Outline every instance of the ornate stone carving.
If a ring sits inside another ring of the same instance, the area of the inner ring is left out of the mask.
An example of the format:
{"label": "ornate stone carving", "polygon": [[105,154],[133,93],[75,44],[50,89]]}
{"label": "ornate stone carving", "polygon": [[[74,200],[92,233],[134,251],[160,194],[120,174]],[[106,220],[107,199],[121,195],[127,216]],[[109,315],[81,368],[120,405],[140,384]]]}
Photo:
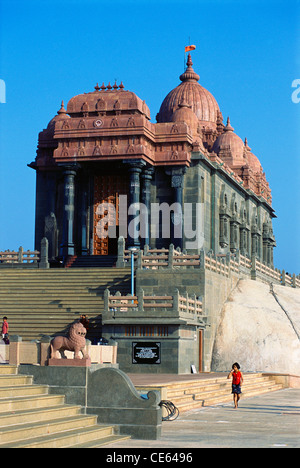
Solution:
{"label": "ornate stone carving", "polygon": [[68,337],[61,336],[57,336],[51,341],[50,345],[51,355],[51,359],[57,358],[57,353],[61,352],[62,357],[65,357],[63,351],[67,350],[70,351],[74,351],[74,359],[80,359],[80,351],[85,359],[88,357],[85,351],[86,341],[85,337],[86,335],[86,330],[82,323],[77,322],[71,325]]}

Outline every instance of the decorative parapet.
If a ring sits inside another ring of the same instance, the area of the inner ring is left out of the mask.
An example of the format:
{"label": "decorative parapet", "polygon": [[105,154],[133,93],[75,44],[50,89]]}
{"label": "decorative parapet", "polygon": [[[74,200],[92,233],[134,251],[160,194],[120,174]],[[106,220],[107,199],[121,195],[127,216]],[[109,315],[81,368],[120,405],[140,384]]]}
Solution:
{"label": "decorative parapet", "polygon": [[[50,353],[50,342],[53,337],[45,336],[39,341],[39,340],[32,342],[22,341],[22,337],[15,335],[10,337],[10,344],[6,346],[8,353],[6,353],[9,364],[12,365],[29,364],[43,366],[47,366],[48,360]],[[117,364],[117,345],[109,345],[91,345],[90,341],[86,339],[86,351],[90,358],[92,364]],[[65,351],[65,355],[67,359],[73,359],[75,353],[71,351]],[[66,364],[66,359],[62,359],[61,361]]]}
{"label": "decorative parapet", "polygon": [[159,323],[163,320],[172,323],[189,323],[202,325],[206,325],[206,319],[203,314],[203,306],[202,301],[195,296],[190,297],[186,294],[182,296],[176,288],[174,295],[166,296],[145,296],[144,292],[141,288],[136,296],[129,295],[123,296],[118,292],[113,296],[107,288],[104,293],[104,303],[103,324],[115,323],[130,323],[134,320],[135,323],[145,323],[151,319],[151,323],[155,323],[156,319]]}
{"label": "decorative parapet", "polygon": [[30,250],[25,251],[21,245],[17,251],[12,251],[8,250],[4,251],[0,251],[0,268],[49,268],[48,255],[48,241],[46,237],[44,237],[41,242],[41,251],[34,250],[32,251]]}
{"label": "decorative parapet", "polygon": [[[270,282],[275,282],[282,285],[296,288],[300,288],[300,277],[293,274],[289,274],[282,270],[273,268],[259,261],[254,254],[251,258],[241,255],[239,251],[235,253],[221,254],[216,255],[212,253],[206,254],[203,249],[199,254],[188,254],[184,251],[182,252],[179,248],[175,249],[172,243],[168,249],[149,249],[149,246],[145,246],[144,250],[138,250],[134,252],[135,266],[139,269],[156,269],[197,268],[209,270],[228,277],[231,274],[240,274],[248,276],[254,279],[259,279]],[[122,258],[123,266],[129,265],[132,252],[124,249],[122,254],[120,250],[118,257]]]}
{"label": "decorative parapet", "polygon": [[8,250],[0,252],[0,265],[10,266],[14,264],[37,264],[40,258],[39,254],[41,253],[38,251],[29,251],[31,250],[24,251],[23,246],[19,247],[18,251],[12,251]]}

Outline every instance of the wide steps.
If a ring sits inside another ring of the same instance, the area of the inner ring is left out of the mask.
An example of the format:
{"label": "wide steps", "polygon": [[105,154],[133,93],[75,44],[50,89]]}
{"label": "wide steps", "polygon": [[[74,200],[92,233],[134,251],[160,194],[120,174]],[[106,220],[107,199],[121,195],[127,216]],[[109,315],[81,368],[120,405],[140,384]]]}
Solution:
{"label": "wide steps", "polygon": [[[167,400],[171,401],[175,406],[179,409],[180,413],[200,408],[206,406],[212,406],[229,402],[232,402],[233,398],[231,391],[231,380],[223,376],[218,378],[209,378],[196,381],[175,382],[164,385],[167,387]],[[251,374],[244,374],[244,382],[242,386],[242,398],[249,397],[281,389],[282,385],[278,384],[268,376],[264,376],[260,373],[255,373]]]}
{"label": "wide steps", "polygon": [[[101,317],[104,305],[103,297],[105,289],[109,288],[114,295],[118,290],[123,294],[130,293],[130,268],[89,268],[67,268],[42,270],[38,269],[0,269],[0,314],[7,315],[10,327],[9,334],[22,336],[23,341],[38,339],[43,335],[55,335],[65,333],[70,324],[82,314],[88,315],[90,320],[90,329],[87,338],[93,341],[101,336]],[[98,263],[101,259],[96,259]]]}
{"label": "wide steps", "polygon": [[106,268],[115,266],[117,259],[117,255],[97,256],[85,255],[87,256],[82,256],[72,259],[69,268],[87,268],[85,267],[94,268]]}
{"label": "wide steps", "polygon": [[19,424],[16,426],[3,426],[0,430],[0,448],[2,443],[18,443],[19,440],[26,444],[26,439],[32,439],[58,433],[58,432],[74,430],[82,427],[93,426],[96,424],[96,416],[90,416],[88,417],[82,414],[66,418],[60,418],[52,420],[41,421],[33,423]]}
{"label": "wide steps", "polygon": [[[116,426],[97,425],[97,415],[83,414],[81,406],[65,404],[65,397],[61,395],[49,394],[49,387],[45,385],[33,385],[31,376],[20,376],[16,374],[16,367],[3,365],[0,368],[0,448],[95,448],[129,438],[128,436],[121,436],[116,433]],[[28,377],[25,381],[23,377]]]}
{"label": "wide steps", "polygon": [[13,365],[0,365],[0,378],[2,375],[6,376],[13,375],[17,375],[18,373],[18,367]]}
{"label": "wide steps", "polygon": [[0,399],[0,413],[5,412],[11,411],[13,412],[25,409],[41,408],[47,406],[56,406],[64,403],[64,395],[53,395],[45,394],[37,396],[14,397],[12,398]]}
{"label": "wide steps", "polygon": [[32,412],[32,408],[19,410],[13,412],[1,413],[0,416],[0,427],[5,426],[10,426],[18,424],[34,423],[39,422],[45,420],[49,420],[63,418],[77,415],[81,413],[81,409],[79,406],[65,405],[59,405],[55,406],[55,405],[37,408]]}
{"label": "wide steps", "polygon": [[87,448],[98,447],[129,438],[130,437],[120,437],[116,435],[113,435],[113,426],[100,428],[97,424],[89,427],[82,427],[72,430],[66,430],[62,433],[55,433],[29,439],[28,440],[24,439],[12,443],[0,444],[0,448],[85,448],[87,443]]}

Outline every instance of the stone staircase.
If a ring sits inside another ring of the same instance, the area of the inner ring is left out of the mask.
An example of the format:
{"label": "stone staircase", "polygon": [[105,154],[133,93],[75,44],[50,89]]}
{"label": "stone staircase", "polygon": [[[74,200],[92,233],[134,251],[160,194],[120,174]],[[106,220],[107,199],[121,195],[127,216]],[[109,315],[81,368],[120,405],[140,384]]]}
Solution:
{"label": "stone staircase", "polygon": [[129,436],[119,435],[117,426],[97,425],[97,416],[82,414],[82,408],[78,406],[65,404],[63,395],[48,394],[48,385],[33,385],[31,376],[18,375],[16,366],[0,365],[0,448],[95,448],[129,438]]}
{"label": "stone staircase", "polygon": [[117,259],[117,255],[87,255],[85,256],[74,256],[67,262],[66,267],[71,268],[110,268],[115,266]]}
{"label": "stone staircase", "polygon": [[[173,402],[178,408],[180,412],[183,412],[205,406],[212,406],[233,401],[233,396],[231,393],[231,381],[225,377],[220,377],[220,378],[204,380],[200,382],[187,385],[174,384],[170,387],[168,387],[167,395],[167,399]],[[242,398],[253,396],[281,389],[282,385],[278,384],[269,377],[264,377],[261,373],[255,374],[244,374],[244,382],[242,386]]]}
{"label": "stone staircase", "polygon": [[101,336],[101,316],[104,304],[103,300],[104,290],[108,288],[115,293],[119,291],[123,294],[130,293],[130,269],[104,268],[64,268],[58,269],[54,268],[49,270],[35,269],[0,269],[0,314],[1,318],[6,314],[10,326],[9,335],[20,335],[24,341],[38,339],[43,335],[52,335],[65,333],[69,325],[82,314],[88,315],[90,320],[90,328],[87,338],[93,341]]}
{"label": "stone staircase", "polygon": [[[231,381],[226,376],[216,377],[201,378],[188,381],[189,380],[180,381],[175,378],[173,382],[164,383],[158,383],[147,385],[140,385],[135,381],[135,377],[131,375],[134,383],[139,391],[161,388],[164,395],[163,399],[169,400],[178,408],[180,413],[204,407],[227,403],[233,401],[233,396],[231,393]],[[257,395],[282,389],[284,387],[280,384],[277,384],[271,376],[265,376],[261,373],[255,373],[251,374],[244,373],[244,382],[242,386],[242,393],[241,398],[250,397]]]}

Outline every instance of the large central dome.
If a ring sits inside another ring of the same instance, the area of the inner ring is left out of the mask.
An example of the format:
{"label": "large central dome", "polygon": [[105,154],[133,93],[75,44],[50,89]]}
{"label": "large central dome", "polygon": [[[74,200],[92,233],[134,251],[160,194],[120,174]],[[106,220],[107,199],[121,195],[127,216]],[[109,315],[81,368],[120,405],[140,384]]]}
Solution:
{"label": "large central dome", "polygon": [[212,129],[216,131],[217,120],[220,110],[217,102],[211,93],[204,88],[198,83],[200,76],[193,71],[191,56],[189,53],[187,63],[187,69],[179,78],[183,82],[179,85],[168,94],[164,100],[157,115],[157,123],[170,122],[174,113],[180,106],[183,102],[187,104],[196,115],[201,125]]}

